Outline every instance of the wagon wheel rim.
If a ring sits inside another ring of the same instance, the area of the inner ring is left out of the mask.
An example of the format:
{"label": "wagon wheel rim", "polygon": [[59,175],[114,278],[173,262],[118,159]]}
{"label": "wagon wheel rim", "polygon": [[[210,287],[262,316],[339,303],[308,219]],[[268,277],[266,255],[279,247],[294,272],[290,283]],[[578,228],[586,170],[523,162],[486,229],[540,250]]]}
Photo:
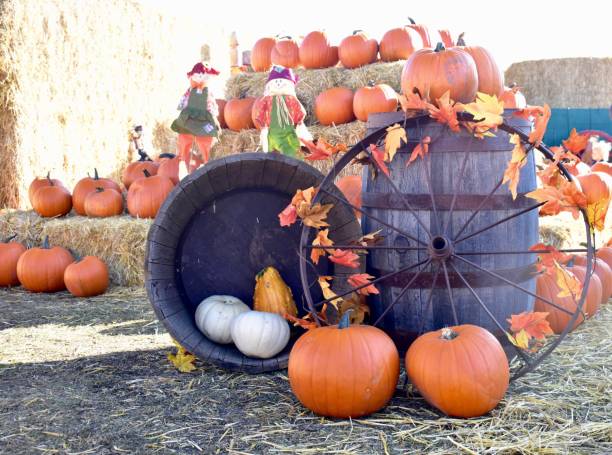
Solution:
{"label": "wagon wheel rim", "polygon": [[[533,370],[547,358],[566,337],[579,317],[586,319],[583,311],[593,270],[594,252],[594,239],[585,209],[579,209],[584,223],[586,236],[586,248],[574,248],[557,250],[568,253],[586,253],[586,268],[585,279],[580,297],[576,302],[576,309],[573,313],[544,298],[514,282],[471,261],[469,256],[484,255],[548,254],[549,250],[471,252],[467,251],[455,251],[454,247],[499,225],[538,209],[545,203],[537,203],[477,230],[469,230],[470,223],[503,184],[501,178],[456,233],[452,232],[452,219],[461,182],[465,179],[465,167],[472,149],[465,150],[460,170],[460,177],[455,186],[447,220],[441,223],[436,205],[430,170],[425,172],[427,189],[431,200],[433,217],[438,227],[437,235],[425,225],[412,206],[392,180],[380,167],[367,147],[371,144],[376,144],[383,140],[388,124],[368,135],[356,144],[336,162],[320,184],[312,201],[313,205],[328,198],[370,218],[391,230],[416,242],[419,246],[407,247],[368,245],[335,245],[331,247],[314,247],[308,243],[312,228],[303,224],[300,242],[300,273],[306,304],[318,326],[328,323],[319,317],[317,312],[324,304],[351,294],[371,284],[375,284],[407,271],[417,269],[411,279],[399,292],[390,304],[386,306],[373,325],[379,324],[424,270],[431,265],[437,267],[429,290],[425,308],[425,315],[431,310],[434,291],[439,278],[443,279],[452,311],[455,325],[459,324],[448,271],[453,271],[496,326],[503,332],[509,332],[490,311],[487,305],[461,271],[455,265],[460,263],[516,289],[571,316],[564,330],[546,343],[537,353],[528,353],[511,343],[521,365],[514,368],[510,380],[516,380]],[[308,268],[315,266],[306,258],[313,247],[325,250],[343,249],[364,250],[368,253],[374,250],[429,250],[430,257],[376,278],[367,284],[356,286],[331,298],[315,302],[310,291],[313,284],[308,282]],[[335,178],[361,153],[365,153],[371,166],[378,172],[378,178],[385,178],[404,206],[429,237],[428,245],[400,227],[393,225],[352,204],[333,190]],[[553,160],[554,154],[543,142],[536,146],[528,143],[528,135],[504,121],[498,128],[509,134],[517,134],[522,142],[527,144],[526,155],[537,149],[547,160]],[[402,127],[412,124],[418,127],[421,120],[430,118],[426,114],[404,119]],[[575,180],[560,160],[557,164],[561,176],[570,182]],[[421,319],[419,334],[423,333],[426,316]],[[473,120],[466,116],[464,120]]]}

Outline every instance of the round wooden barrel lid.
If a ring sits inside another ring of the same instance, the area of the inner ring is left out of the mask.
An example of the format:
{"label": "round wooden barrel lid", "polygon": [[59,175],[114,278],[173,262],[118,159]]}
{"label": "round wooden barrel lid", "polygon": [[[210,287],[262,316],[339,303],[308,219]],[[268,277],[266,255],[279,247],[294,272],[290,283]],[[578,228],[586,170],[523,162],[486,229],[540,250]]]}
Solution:
{"label": "round wooden barrel lid", "polygon": [[[299,243],[301,227],[299,222],[289,227],[280,227],[278,215],[290,202],[296,190],[318,185],[323,178],[321,173],[308,164],[276,153],[243,153],[212,161],[181,181],[163,204],[149,232],[146,259],[146,285],[148,296],[159,319],[178,342],[201,359],[228,369],[255,373],[280,369],[287,366],[289,352],[296,338],[301,334],[298,329],[292,329],[292,338],[283,352],[271,359],[254,359],[241,354],[233,344],[221,345],[206,338],[195,325],[194,314],[199,303],[210,295],[231,295],[239,298],[251,307],[256,274],[266,266],[275,267],[292,290],[299,312],[306,313],[299,273]],[[356,240],[361,234],[361,228],[353,212],[339,203],[329,212],[330,238],[337,242]],[[322,260],[318,274],[343,273],[339,270],[331,271],[329,262]],[[321,292],[317,286],[312,286],[311,293]],[[312,282],[316,283],[316,273],[312,270]]]}

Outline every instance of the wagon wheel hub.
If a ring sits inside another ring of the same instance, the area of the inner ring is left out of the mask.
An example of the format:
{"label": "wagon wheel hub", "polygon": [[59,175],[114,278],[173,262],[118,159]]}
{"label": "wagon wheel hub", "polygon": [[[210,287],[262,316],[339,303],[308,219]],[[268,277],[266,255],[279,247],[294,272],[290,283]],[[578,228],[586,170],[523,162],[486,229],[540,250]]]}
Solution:
{"label": "wagon wheel hub", "polygon": [[439,261],[446,260],[452,255],[454,250],[452,242],[445,236],[434,236],[431,240],[428,246],[428,251],[432,260],[437,260]]}

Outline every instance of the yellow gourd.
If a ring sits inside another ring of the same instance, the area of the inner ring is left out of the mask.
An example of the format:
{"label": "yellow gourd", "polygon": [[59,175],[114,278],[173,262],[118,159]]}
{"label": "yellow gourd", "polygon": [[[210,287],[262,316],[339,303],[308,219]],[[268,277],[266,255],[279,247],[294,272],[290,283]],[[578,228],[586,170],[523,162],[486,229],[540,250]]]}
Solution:
{"label": "yellow gourd", "polygon": [[256,283],[254,297],[254,310],[280,314],[282,317],[285,313],[293,316],[297,316],[297,308],[293,298],[291,290],[283,280],[278,271],[273,267],[267,267],[256,275]]}

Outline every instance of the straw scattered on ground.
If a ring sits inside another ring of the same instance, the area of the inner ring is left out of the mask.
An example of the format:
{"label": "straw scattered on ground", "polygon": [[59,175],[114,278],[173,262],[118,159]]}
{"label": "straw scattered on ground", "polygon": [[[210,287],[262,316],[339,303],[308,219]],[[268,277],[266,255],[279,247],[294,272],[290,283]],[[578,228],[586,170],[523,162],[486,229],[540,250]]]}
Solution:
{"label": "straw scattered on ground", "polygon": [[612,452],[612,425],[610,418],[612,383],[610,368],[612,328],[612,303],[570,335],[537,371],[511,385],[504,401],[491,414],[470,420],[450,419],[429,408],[415,390],[399,391],[386,409],[367,418],[351,420],[332,420],[315,416],[299,404],[290,390],[286,371],[254,376],[227,372],[198,361],[195,373],[182,374],[173,369],[165,357],[172,349],[170,339],[154,316],[142,290],[115,288],[105,296],[88,300],[75,299],[64,293],[53,295],[35,295],[16,290],[0,290],[0,430],[0,452],[13,454],[48,453],[228,453],[235,454],[286,453],[308,454],[317,453],[358,454],[367,453],[483,453],[500,454],[585,453],[600,454]]}

